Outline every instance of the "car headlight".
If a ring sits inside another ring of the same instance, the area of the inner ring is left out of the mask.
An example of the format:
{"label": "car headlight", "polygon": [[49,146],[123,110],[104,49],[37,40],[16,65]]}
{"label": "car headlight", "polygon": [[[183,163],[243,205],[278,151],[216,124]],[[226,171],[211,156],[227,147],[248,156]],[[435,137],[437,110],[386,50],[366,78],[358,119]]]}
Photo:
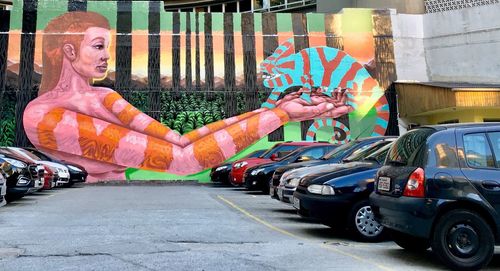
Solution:
{"label": "car headlight", "polygon": [[3,160],[4,160],[12,165],[16,167],[23,168],[28,167],[26,166],[28,165],[23,162],[17,160],[4,157]]}
{"label": "car headlight", "polygon": [[335,192],[333,187],[328,185],[314,185],[316,184],[308,186],[307,190],[311,193],[313,194],[328,195],[335,195]]}
{"label": "car headlight", "polygon": [[301,178],[295,177],[297,178],[293,178],[286,181],[286,185],[296,187],[298,186],[300,179]]}
{"label": "car headlight", "polygon": [[215,171],[219,171],[223,170],[227,168],[227,166],[219,166],[221,167],[217,167]]}
{"label": "car headlight", "polygon": [[239,162],[235,164],[234,167],[236,168],[240,168],[245,166],[249,163],[247,162]]}
{"label": "car headlight", "polygon": [[259,173],[264,171],[266,169],[255,169],[257,170],[254,170],[249,174],[254,175],[260,174]]}
{"label": "car headlight", "polygon": [[28,179],[24,177],[20,177],[17,182],[18,185],[28,185],[30,183],[30,179]]}
{"label": "car headlight", "polygon": [[67,165],[67,167],[74,171],[81,172],[82,170],[77,167],[71,165]]}

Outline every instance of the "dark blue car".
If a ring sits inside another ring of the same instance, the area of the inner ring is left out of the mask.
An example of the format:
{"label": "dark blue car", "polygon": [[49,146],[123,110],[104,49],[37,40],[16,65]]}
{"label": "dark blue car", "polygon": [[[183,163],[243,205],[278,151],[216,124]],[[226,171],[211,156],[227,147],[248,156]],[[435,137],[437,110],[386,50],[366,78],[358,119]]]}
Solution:
{"label": "dark blue car", "polygon": [[370,148],[375,146],[378,142],[388,140],[394,140],[398,137],[388,136],[379,136],[377,137],[371,137],[356,139],[338,147],[318,159],[304,162],[299,162],[281,166],[274,171],[274,175],[272,177],[272,181],[270,185],[270,189],[272,193],[271,196],[279,200],[277,193],[277,188],[280,184],[280,179],[285,172],[295,169],[306,167],[311,167],[321,165],[341,163],[345,159],[348,157],[352,157],[357,156],[357,154],[365,153],[367,156],[371,152],[366,152]]}
{"label": "dark blue car", "polygon": [[374,189],[374,180],[377,170],[381,167],[392,142],[384,146],[361,161],[338,164],[332,167],[330,171],[307,175],[299,180],[299,184],[293,195],[293,205],[301,216],[314,218],[331,227],[341,229],[347,229],[352,233],[354,238],[364,241],[379,241],[383,236],[384,227],[374,220],[374,216],[371,210],[368,199],[370,194]]}
{"label": "dark blue car", "polygon": [[475,123],[431,126],[419,128],[409,132],[399,138],[390,150],[384,165],[377,173],[376,182],[376,192],[371,194],[370,198],[376,218],[386,227],[392,229],[395,242],[400,246],[409,250],[427,250],[430,246],[435,255],[453,270],[475,270],[484,267],[492,259],[495,244],[500,244],[500,123]]}

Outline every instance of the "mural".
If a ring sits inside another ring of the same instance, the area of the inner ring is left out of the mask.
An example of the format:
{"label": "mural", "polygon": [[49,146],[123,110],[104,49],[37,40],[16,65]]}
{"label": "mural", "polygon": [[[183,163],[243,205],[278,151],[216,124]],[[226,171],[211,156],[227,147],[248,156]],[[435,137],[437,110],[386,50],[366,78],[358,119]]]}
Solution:
{"label": "mural", "polygon": [[[54,4],[52,0],[46,0],[30,6],[33,1],[16,1],[10,16],[5,71],[0,70],[2,113],[1,121],[15,133],[2,133],[0,145],[33,145],[63,159],[84,165],[90,173],[90,180],[160,179],[171,180],[187,179],[208,180],[206,169],[224,161],[238,158],[257,148],[262,149],[284,140],[327,140],[343,143],[354,137],[386,134],[390,113],[383,87],[377,83],[377,61],[371,10],[349,10],[341,14],[233,14],[171,13],[161,11],[161,2],[135,1],[104,2],[96,1],[79,1],[76,10],[71,0],[65,8]],[[4,50],[0,38],[0,53]]]}

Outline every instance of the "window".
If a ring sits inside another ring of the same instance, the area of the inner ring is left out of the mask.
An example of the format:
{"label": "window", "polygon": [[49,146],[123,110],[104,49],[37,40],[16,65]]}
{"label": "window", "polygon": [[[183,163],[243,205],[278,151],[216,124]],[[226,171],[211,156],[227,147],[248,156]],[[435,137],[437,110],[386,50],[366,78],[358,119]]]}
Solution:
{"label": "window", "polygon": [[[428,137],[436,131],[430,128],[421,128],[410,131],[396,140],[396,141],[389,151],[387,158],[387,163],[398,163],[402,165],[406,165],[413,164],[416,156],[421,159],[417,159],[419,163],[423,163],[423,153],[417,156],[417,151],[422,151],[420,147],[425,144]],[[413,154],[413,159],[409,160],[412,156]]]}
{"label": "window", "polygon": [[494,132],[492,133],[488,133],[489,137],[496,160],[496,164],[500,169],[500,132]]}
{"label": "window", "polygon": [[468,134],[463,136],[464,144],[465,154],[468,165],[472,167],[490,167],[494,169],[495,165],[489,144],[485,134],[483,133],[477,133],[475,134]]}
{"label": "window", "polygon": [[451,119],[453,120],[448,120],[440,122],[437,123],[439,124],[448,124],[455,123],[459,123],[459,120],[457,119]]}
{"label": "window", "polygon": [[308,150],[302,154],[302,156],[306,156],[311,157],[315,159],[317,159],[324,155],[325,151],[325,148],[314,148],[309,150]]}

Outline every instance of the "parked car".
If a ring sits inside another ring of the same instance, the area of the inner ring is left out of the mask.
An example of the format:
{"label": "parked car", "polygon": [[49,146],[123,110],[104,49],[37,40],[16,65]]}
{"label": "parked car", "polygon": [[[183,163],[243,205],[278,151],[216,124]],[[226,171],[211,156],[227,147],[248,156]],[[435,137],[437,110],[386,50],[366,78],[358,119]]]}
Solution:
{"label": "parked car", "polygon": [[32,162],[27,159],[6,153],[0,149],[0,167],[7,181],[7,189],[5,197],[6,203],[23,197],[24,195],[32,193],[39,190],[43,187],[43,182],[42,177],[44,170],[43,166]]}
{"label": "parked car", "polygon": [[244,181],[246,189],[259,189],[266,193],[269,193],[269,188],[272,177],[276,168],[293,163],[307,161],[319,158],[336,147],[329,143],[317,143],[308,146],[300,147],[279,160],[251,167],[246,170],[244,176]]}
{"label": "parked car", "polygon": [[[354,140],[335,149],[317,160],[313,160],[305,162],[291,164],[277,168],[272,178],[271,191],[275,192],[270,194],[274,198],[280,200],[278,193],[278,186],[282,183],[283,185],[288,182],[288,188],[283,189],[283,195],[282,199],[286,202],[291,198],[295,189],[298,184],[298,178],[310,173],[321,168],[328,170],[331,165],[339,163],[346,159],[355,161],[355,159],[362,159],[384,145],[396,139],[398,137],[388,136],[381,137],[372,137]],[[282,180],[282,176],[287,172],[303,168],[304,170],[288,174],[287,178]],[[305,169],[311,167],[315,167],[318,166],[318,168]],[[381,141],[382,145],[378,145]]]}
{"label": "parked car", "polygon": [[86,177],[87,179],[88,174],[84,167],[80,165],[75,163],[57,159],[47,153],[34,148],[24,148],[24,149],[37,157],[41,160],[48,161],[64,165],[66,166],[69,172],[69,179],[68,183],[62,185],[66,187],[70,187],[77,183],[81,183],[86,182]]}
{"label": "parked car", "polygon": [[494,253],[494,245],[500,243],[500,123],[477,123],[430,126],[419,128],[409,132],[398,139],[390,150],[384,165],[378,172],[376,178],[376,191],[369,196],[375,215],[382,225],[393,230],[395,242],[401,247],[411,250],[427,250],[430,246],[437,257],[453,270],[472,270],[479,269],[487,265]]}
{"label": "parked car", "polygon": [[56,185],[59,186],[68,185],[70,176],[69,172],[68,167],[63,164],[56,162],[52,162],[41,158],[24,149],[15,147],[2,147],[1,149],[7,150],[20,157],[23,157],[32,161],[35,163],[44,165],[49,167],[57,177],[56,178]]}
{"label": "parked car", "polygon": [[391,144],[386,144],[362,160],[340,164],[332,165],[330,171],[313,173],[302,177],[296,190],[293,195],[293,205],[298,211],[300,215],[314,218],[334,228],[347,229],[352,235],[356,239],[364,241],[380,241],[384,236],[384,228],[374,218],[368,199],[371,192],[373,192],[374,181],[377,170],[382,166],[388,151]]}
{"label": "parked car", "polygon": [[244,184],[243,176],[246,169],[253,166],[270,162],[277,160],[287,155],[292,151],[301,147],[318,143],[316,142],[286,142],[274,144],[274,146],[259,157],[253,158],[246,158],[238,160],[233,163],[230,175],[231,183],[236,186],[240,186]]}
{"label": "parked car", "polygon": [[[232,164],[234,162],[228,162],[216,166],[211,169],[210,178],[211,178],[211,182],[225,184],[230,184],[230,175]],[[258,150],[251,153],[244,157],[245,158],[256,158],[262,155],[266,150]]]}
{"label": "parked car", "polygon": [[5,197],[7,190],[7,182],[5,176],[4,178],[4,174],[0,169],[0,207],[5,205],[6,203]]}

